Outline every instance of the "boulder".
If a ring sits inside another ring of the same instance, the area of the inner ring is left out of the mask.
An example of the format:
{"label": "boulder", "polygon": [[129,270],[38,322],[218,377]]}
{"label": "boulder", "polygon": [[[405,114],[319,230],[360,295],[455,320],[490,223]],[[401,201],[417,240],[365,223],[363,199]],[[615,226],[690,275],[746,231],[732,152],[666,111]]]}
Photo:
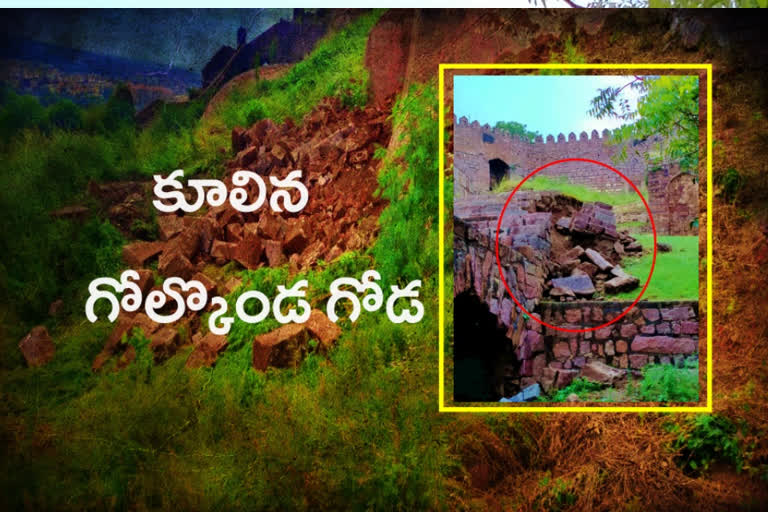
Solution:
{"label": "boulder", "polygon": [[35,326],[18,344],[19,348],[27,363],[31,367],[37,367],[44,366],[52,360],[55,354],[56,349],[53,341],[49,335],[47,329],[43,326]]}
{"label": "boulder", "polygon": [[611,386],[624,377],[625,373],[622,371],[595,360],[587,363],[581,370],[581,376],[589,380]]}

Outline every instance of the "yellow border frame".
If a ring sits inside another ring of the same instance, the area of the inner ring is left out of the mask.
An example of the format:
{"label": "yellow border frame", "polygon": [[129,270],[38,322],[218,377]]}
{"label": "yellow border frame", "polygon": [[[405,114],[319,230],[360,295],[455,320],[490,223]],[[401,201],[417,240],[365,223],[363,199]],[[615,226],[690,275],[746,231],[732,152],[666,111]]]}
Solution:
{"label": "yellow border frame", "polygon": [[[712,187],[712,64],[664,64],[660,63],[626,64],[485,64],[456,63],[439,65],[439,232],[439,330],[439,412],[492,412],[496,413],[553,412],[681,412],[706,413],[713,412],[712,321]],[[444,370],[445,288],[444,252],[445,208],[444,180],[445,166],[444,158],[445,100],[444,90],[445,84],[444,72],[449,69],[598,69],[615,70],[638,69],[706,70],[707,76],[707,231],[707,266],[706,273],[707,341],[706,384],[707,393],[706,406],[607,406],[603,407],[589,406],[551,406],[547,407],[533,406],[446,406],[444,389],[445,381]]]}

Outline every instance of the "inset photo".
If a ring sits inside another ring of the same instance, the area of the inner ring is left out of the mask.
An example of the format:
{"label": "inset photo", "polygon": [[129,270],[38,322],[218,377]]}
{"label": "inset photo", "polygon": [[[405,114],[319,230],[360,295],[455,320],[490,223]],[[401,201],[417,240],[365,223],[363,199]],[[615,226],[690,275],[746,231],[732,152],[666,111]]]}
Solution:
{"label": "inset photo", "polygon": [[698,73],[668,75],[453,75],[454,254],[454,298],[453,391],[454,402],[610,402],[697,403],[700,395],[699,346],[706,339],[699,315],[699,239],[700,97]]}

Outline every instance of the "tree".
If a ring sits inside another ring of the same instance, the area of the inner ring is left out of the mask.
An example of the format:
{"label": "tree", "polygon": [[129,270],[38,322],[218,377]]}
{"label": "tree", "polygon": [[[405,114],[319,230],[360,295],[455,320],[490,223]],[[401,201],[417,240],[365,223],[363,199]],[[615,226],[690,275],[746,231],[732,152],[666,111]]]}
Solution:
{"label": "tree", "polygon": [[[592,108],[587,112],[596,119],[613,118],[629,122],[613,131],[612,138],[617,143],[627,143],[633,140],[642,140],[660,134],[664,140],[658,144],[657,153],[648,156],[655,163],[672,160],[679,161],[681,168],[696,172],[698,165],[699,139],[699,88],[697,76],[664,75],[666,76],[642,77],[636,76],[621,87],[610,87],[598,90],[598,94],[591,102]],[[637,109],[633,110],[624,94],[628,88],[638,90],[641,94],[637,103]],[[626,144],[622,154],[626,155]]]}
{"label": "tree", "polygon": [[503,131],[512,136],[518,136],[532,143],[536,137],[541,135],[538,131],[532,131],[528,130],[526,125],[515,121],[500,121],[495,124],[494,128]]}

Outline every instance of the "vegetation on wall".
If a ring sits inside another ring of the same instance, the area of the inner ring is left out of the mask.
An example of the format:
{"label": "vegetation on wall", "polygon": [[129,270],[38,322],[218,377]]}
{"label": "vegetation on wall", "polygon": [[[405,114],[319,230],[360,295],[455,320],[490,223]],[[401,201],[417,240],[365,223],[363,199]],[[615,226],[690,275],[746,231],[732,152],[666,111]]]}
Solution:
{"label": "vegetation on wall", "polygon": [[[699,76],[686,76],[667,75],[654,77],[635,77],[624,85],[599,89],[588,113],[598,119],[612,118],[628,122],[612,132],[612,137],[615,142],[624,144],[621,156],[627,158],[627,153],[633,151],[629,143],[635,140],[642,140],[658,135],[662,135],[663,141],[656,144],[656,151],[648,154],[652,164],[674,161],[680,162],[681,168],[696,173],[698,168],[699,136]],[[641,94],[637,101],[637,108],[633,109],[623,92],[628,88],[633,89]]]}

